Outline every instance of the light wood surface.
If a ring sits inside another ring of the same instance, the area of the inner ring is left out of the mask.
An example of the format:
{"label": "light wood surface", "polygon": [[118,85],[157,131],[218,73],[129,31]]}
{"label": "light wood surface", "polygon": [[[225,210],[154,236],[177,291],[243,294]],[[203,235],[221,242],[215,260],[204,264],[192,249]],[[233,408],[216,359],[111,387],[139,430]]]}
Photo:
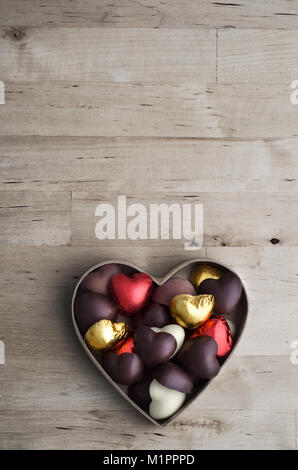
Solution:
{"label": "light wood surface", "polygon": [[[38,0],[0,0],[0,79],[5,83],[6,103],[0,106],[0,286],[0,339],[5,343],[6,363],[0,366],[0,449],[231,449],[298,449],[298,365],[291,364],[292,342],[298,339],[298,240],[297,236],[298,178],[298,107],[290,103],[291,82],[298,79],[298,4],[284,0],[227,2],[159,1],[57,0],[45,3]],[[146,422],[105,381],[84,355],[72,329],[70,310],[71,293],[80,275],[92,264],[114,258],[130,261],[160,277],[180,262],[195,257],[210,258],[232,267],[241,276],[249,297],[248,325],[234,355],[211,385],[177,420],[161,430]],[[129,202],[201,202],[204,207],[204,247],[198,251],[185,251],[183,241],[100,241],[95,238],[95,206],[103,201],[115,203],[119,193],[127,196]]]}

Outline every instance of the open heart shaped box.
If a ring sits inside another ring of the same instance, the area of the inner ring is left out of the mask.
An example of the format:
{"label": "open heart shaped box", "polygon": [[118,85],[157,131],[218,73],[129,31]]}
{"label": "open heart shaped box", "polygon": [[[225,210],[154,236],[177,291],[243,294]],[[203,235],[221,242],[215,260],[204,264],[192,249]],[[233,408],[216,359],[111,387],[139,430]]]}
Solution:
{"label": "open heart shaped box", "polygon": [[[76,323],[74,312],[74,302],[77,291],[83,279],[91,272],[106,264],[113,263],[120,264],[123,268],[123,272],[129,273],[138,272],[146,272],[135,265],[131,263],[117,260],[109,260],[95,265],[86,271],[79,280],[74,290],[71,304],[72,318],[75,331],[80,342],[84,350],[92,362],[100,372],[107,380],[133,407],[154,424],[160,427],[167,425],[198,397],[207,387],[211,381],[217,378],[206,381],[203,385],[197,386],[180,409],[170,417],[160,422],[154,419],[133,401],[129,398],[126,392],[126,388],[119,385],[108,375],[91,351],[89,349],[83,339]],[[235,327],[235,332],[233,336],[233,347],[228,357],[222,361],[221,368],[224,364],[231,356],[242,334],[246,322],[248,311],[248,302],[246,292],[243,286],[242,296],[235,310],[227,318],[232,320]],[[193,266],[199,264],[208,263],[220,268],[226,272],[233,272],[232,270],[211,260],[205,259],[195,259],[186,261],[180,264],[171,270],[163,277],[155,277],[148,273],[151,277],[156,285],[161,285],[170,278],[176,276],[188,279]]]}

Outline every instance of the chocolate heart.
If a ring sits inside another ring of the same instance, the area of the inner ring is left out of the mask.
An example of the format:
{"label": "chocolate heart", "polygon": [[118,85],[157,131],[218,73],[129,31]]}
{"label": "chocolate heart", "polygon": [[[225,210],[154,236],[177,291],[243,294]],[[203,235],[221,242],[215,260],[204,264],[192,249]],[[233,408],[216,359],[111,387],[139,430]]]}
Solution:
{"label": "chocolate heart", "polygon": [[170,362],[167,362],[155,368],[152,372],[153,378],[157,380],[161,384],[166,387],[172,389],[185,393],[191,393],[193,386],[193,381],[189,374],[186,373],[182,368],[175,364]]}
{"label": "chocolate heart", "polygon": [[104,295],[108,295],[109,291],[109,284],[111,279],[114,275],[119,274],[121,270],[119,265],[114,263],[110,263],[105,265],[104,265],[98,269],[88,274],[82,282],[80,286],[82,290],[86,290],[95,293]]}
{"label": "chocolate heart", "polygon": [[185,339],[185,331],[180,325],[174,324],[168,324],[161,328],[155,327],[151,327],[151,328],[154,332],[159,333],[164,332],[170,334],[175,338],[176,342],[176,348],[170,359],[175,356],[182,346],[183,343]]}
{"label": "chocolate heart", "polygon": [[241,297],[242,293],[242,285],[241,281],[238,276],[233,273],[229,272],[224,274],[218,279],[207,279],[202,282],[198,288],[198,294],[212,294],[215,299],[215,307],[214,309],[215,313],[219,313],[224,315],[228,315],[233,312],[237,305]]}
{"label": "chocolate heart", "polygon": [[148,371],[143,377],[140,381],[132,385],[128,388],[128,396],[139,406],[143,409],[145,410],[149,408],[149,405],[151,401],[151,398],[149,392],[149,387],[153,379],[151,371]]}
{"label": "chocolate heart", "polygon": [[134,325],[136,329],[138,326],[161,327],[168,324],[172,321],[170,313],[169,308],[163,305],[157,303],[152,300],[143,312],[133,317]]}
{"label": "chocolate heart", "polygon": [[220,365],[216,357],[218,348],[216,341],[209,336],[199,336],[185,342],[177,356],[177,362],[195,379],[210,379],[215,376],[216,376],[219,371]]}
{"label": "chocolate heart", "polygon": [[215,303],[214,297],[213,295],[205,294],[195,296],[184,294],[180,294],[173,298],[170,303],[170,309],[173,319],[183,327],[192,329],[200,326],[212,315]]}
{"label": "chocolate heart", "polygon": [[169,305],[171,300],[176,296],[180,294],[186,294],[195,295],[196,293],[194,288],[190,281],[180,278],[176,277],[168,280],[162,285],[157,288],[154,292],[152,297],[155,302],[165,305]]}
{"label": "chocolate heart", "polygon": [[146,374],[141,381],[129,387],[128,394],[131,399],[145,410],[149,410],[150,415],[158,419],[163,419],[168,417],[177,411],[184,401],[186,397],[186,393],[190,393],[193,388],[193,380],[182,368],[175,364],[168,362],[159,366],[150,373]]}
{"label": "chocolate heart", "polygon": [[137,354],[131,353],[126,353],[119,355],[113,352],[106,352],[108,353],[103,353],[101,359],[103,367],[112,379],[119,383],[123,385],[130,385],[139,381],[142,377],[144,368],[142,362]]}
{"label": "chocolate heart", "polygon": [[118,304],[125,315],[130,316],[140,312],[142,308],[146,305],[152,292],[152,278],[145,273],[137,273],[132,275],[118,274],[113,276],[110,283],[112,296],[115,298]]}
{"label": "chocolate heart", "polygon": [[153,367],[157,365],[167,361],[174,353],[177,347],[177,343],[173,335],[164,332],[158,333],[154,332],[150,327],[145,326],[141,326],[136,329],[134,338],[135,340],[135,351],[140,357],[143,363],[149,367]]}
{"label": "chocolate heart", "polygon": [[[80,286],[86,277],[84,274],[75,288],[72,300],[72,315],[74,327],[78,338],[83,348],[91,361],[102,375],[107,379],[120,394],[145,417],[157,426],[162,426],[168,424],[175,417],[208,386],[210,381],[202,378],[195,386],[191,394],[187,396],[183,404],[180,404],[179,410],[169,417],[160,422],[153,418],[149,412],[149,405],[152,399],[151,397],[147,395],[147,402],[144,394],[144,390],[141,386],[147,375],[146,373],[143,378],[134,384],[130,385],[127,393],[123,386],[119,386],[112,376],[104,369],[100,359],[103,355],[110,354],[118,355],[115,353],[105,353],[100,356],[92,353],[84,342],[84,338],[78,328],[79,324],[76,317],[75,312],[76,297],[80,294]],[[247,297],[244,289],[243,294],[240,301],[228,320],[230,326],[233,321],[233,350],[238,342],[244,327],[247,315]],[[210,261],[204,261],[200,260],[200,262],[190,260],[185,262],[175,268],[162,278],[152,278],[155,285],[160,286],[169,281],[173,276],[188,279],[191,271],[199,264],[204,263],[210,263]],[[124,264],[119,262],[123,272],[133,273],[142,271],[137,267],[128,263]],[[134,387],[140,390],[139,397],[143,395],[143,403],[138,402],[134,397],[133,392]],[[154,386],[151,393],[155,396],[155,392],[162,395],[162,387],[171,391],[159,383],[158,391]],[[104,264],[100,263],[88,270],[87,275],[91,271],[101,268]],[[150,375],[150,382],[158,383],[159,382]],[[111,319],[113,321],[124,321],[121,317]],[[227,268],[217,264],[215,265],[227,272]],[[229,361],[230,354],[227,360],[225,357],[221,362]],[[124,357],[123,353],[118,357]],[[194,292],[187,292],[192,295]],[[184,367],[180,366],[188,373]],[[174,357],[175,363],[177,356]],[[146,388],[148,392],[148,384]],[[177,391],[177,394],[182,393]],[[120,378],[115,376],[118,380]],[[146,407],[144,404],[145,399]]]}
{"label": "chocolate heart", "polygon": [[74,311],[76,319],[80,332],[84,336],[88,329],[95,323],[103,319],[115,321],[118,313],[117,308],[108,298],[102,295],[89,292],[83,292],[79,291],[76,296],[74,304]]}

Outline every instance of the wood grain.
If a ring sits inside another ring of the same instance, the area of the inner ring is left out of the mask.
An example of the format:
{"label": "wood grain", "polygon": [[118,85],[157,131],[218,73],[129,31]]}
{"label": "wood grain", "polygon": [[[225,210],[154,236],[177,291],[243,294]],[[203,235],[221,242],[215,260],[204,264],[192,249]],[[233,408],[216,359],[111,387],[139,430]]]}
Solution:
{"label": "wood grain", "polygon": [[[182,244],[170,245],[143,246],[141,250],[136,250],[135,242],[129,241],[121,245],[116,243],[112,245],[103,241],[92,247],[80,246],[53,247],[3,246],[1,250],[2,270],[0,277],[3,288],[1,294],[1,331],[5,340],[8,358],[39,355],[60,357],[63,362],[66,356],[76,355],[81,350],[73,332],[70,315],[70,305],[72,293],[76,283],[85,270],[96,263],[108,259],[120,259],[133,262],[157,276],[163,275],[182,261],[195,257],[203,259],[207,257],[223,263],[238,272],[245,284],[249,301],[249,316],[245,332],[235,352],[238,356],[285,356],[290,368],[291,342],[297,338],[298,328],[296,310],[298,290],[297,273],[298,248],[288,248],[209,248],[194,252],[184,252]],[[16,341],[16,331],[19,327],[24,341]],[[262,359],[260,367],[265,366]]]}
{"label": "wood grain", "polygon": [[[191,408],[185,412],[184,417],[180,417],[169,427],[158,430],[150,423],[144,429],[142,417],[136,415],[136,411],[131,409],[122,411],[120,421],[118,411],[109,410],[71,411],[60,412],[36,411],[26,412],[2,411],[0,415],[4,430],[1,434],[1,448],[29,449],[139,449],[143,449],[146,441],[146,448],[155,450],[164,449],[173,449],[173,441],[176,449],[245,449],[274,449],[278,448],[287,449],[295,449],[295,413],[291,412],[253,411],[238,410],[235,414],[228,411],[210,411],[200,410],[197,416],[193,416]],[[112,427],[107,434],[107,429],[116,419],[119,425]],[[133,431],[131,424],[132,420],[134,424]],[[12,443],[12,434],[15,439]]]}
{"label": "wood grain", "polygon": [[[134,203],[139,202],[145,205],[147,212],[147,228],[148,240],[140,240],[135,243],[144,246],[150,245],[154,246],[155,242],[149,239],[149,224],[150,204],[160,204],[161,200],[169,205],[173,203],[184,204],[202,204],[204,216],[203,225],[204,235],[203,242],[204,246],[269,246],[272,239],[277,239],[280,246],[297,246],[298,221],[296,226],[294,215],[298,204],[298,195],[297,191],[287,192],[263,193],[261,198],[257,192],[205,192],[199,195],[191,195],[173,192],[167,196],[158,193],[134,196],[133,192],[127,191],[130,185],[124,180],[124,190],[126,187],[127,206]],[[99,203],[106,202],[112,204],[117,214],[117,196],[112,194],[104,194],[100,191],[93,193],[83,192],[73,192],[71,208],[71,229],[73,245],[93,245],[99,242],[95,235],[95,224],[101,219],[94,214]],[[241,226],[234,222],[241,212]],[[290,217],[292,218],[291,227],[286,224]],[[127,222],[133,218],[127,217]],[[106,242],[113,243],[113,239]],[[166,241],[167,245],[172,242]]]}
{"label": "wood grain", "polygon": [[290,83],[273,85],[268,87],[266,83],[262,85],[245,85],[201,84],[175,85],[102,83],[96,82],[66,82],[34,81],[32,82],[6,82],[6,104],[0,107],[0,116],[1,122],[0,135],[87,136],[99,136],[112,137],[116,136],[221,138],[254,140],[264,139],[297,138],[297,107],[290,102]]}
{"label": "wood grain", "polygon": [[10,191],[0,191],[0,215],[1,219],[0,240],[0,244],[45,245],[64,245],[70,242],[69,212],[70,208],[70,194],[66,192],[58,192]]}
{"label": "wood grain", "polygon": [[289,87],[293,79],[294,81],[298,75],[298,54],[296,46],[298,38],[298,31],[282,31],[270,30],[266,31],[244,30],[219,30],[218,35],[218,81],[224,83],[256,83],[264,85],[275,84],[279,82],[284,82]]}
{"label": "wood grain", "polygon": [[170,30],[159,30],[132,28],[126,29],[105,29],[72,27],[74,28],[34,29],[28,28],[16,37],[11,30],[4,29],[0,30],[0,75],[2,80],[38,80],[90,80],[114,82],[137,82],[180,83],[202,81],[215,81],[216,73],[216,30],[192,30],[188,29]]}
{"label": "wood grain", "polygon": [[[298,4],[284,0],[244,0],[239,3],[183,0],[145,2],[132,0],[52,0],[0,0],[0,78],[5,84],[5,105],[0,105],[0,173],[1,317],[0,340],[5,342],[6,363],[0,366],[0,449],[231,449],[294,449],[298,447],[297,366],[291,363],[292,341],[297,339],[298,254],[297,235],[298,176],[297,149],[297,107],[290,103],[291,81],[298,78]],[[70,315],[70,298],[81,273],[97,262],[113,258],[131,261],[159,277],[184,260],[206,256],[231,267],[239,274],[248,292],[249,316],[245,332],[233,356],[204,394],[170,425],[160,431],[148,423],[114,392],[85,356],[73,332]],[[103,201],[115,201],[118,194],[129,195],[129,202],[202,202],[204,206],[204,249],[186,252],[182,241],[100,241],[95,238],[95,205]]]}
{"label": "wood grain", "polygon": [[[1,368],[0,383],[1,387],[0,398],[1,396],[0,412],[8,409],[29,412],[33,410],[64,411],[97,409],[103,412],[108,409],[121,413],[129,408],[126,402],[100,374],[77,344],[71,348],[71,354],[52,354],[49,346],[47,352],[43,346],[31,359],[35,366],[31,367],[29,355],[16,354],[12,350],[7,357],[7,364]],[[252,356],[234,355],[224,367],[219,375],[208,387],[191,406],[193,415],[199,415],[201,410],[217,410],[219,401],[221,410],[247,410],[288,411],[297,410],[297,374],[296,367],[290,363],[289,356]],[[24,390],[27,395],[24,402]]]}
{"label": "wood grain", "polygon": [[[80,191],[94,192],[100,187],[102,194],[118,191],[126,193],[128,188],[133,194],[143,196],[144,187],[149,187],[151,193],[157,192],[195,194],[205,192],[236,192],[255,191],[259,193],[280,191],[287,192],[298,191],[298,168],[296,156],[298,152],[298,139],[244,141],[240,140],[222,139],[215,140],[178,138],[173,139],[163,138],[138,138],[48,137],[11,136],[0,138],[0,184],[2,190],[15,190]],[[183,161],[183,173],[179,175]]]}
{"label": "wood grain", "polygon": [[11,26],[50,26],[54,24],[64,26],[87,26],[122,28],[131,28],[135,27],[146,28],[231,28],[252,28],[269,29],[274,28],[297,29],[298,23],[298,8],[296,3],[285,0],[244,0],[240,3],[224,2],[215,2],[211,0],[196,2],[189,0],[175,0],[167,1],[151,0],[150,3],[132,0],[114,0],[111,4],[110,0],[63,0],[52,0],[46,3],[40,0],[1,0],[0,4],[1,10],[1,24]]}

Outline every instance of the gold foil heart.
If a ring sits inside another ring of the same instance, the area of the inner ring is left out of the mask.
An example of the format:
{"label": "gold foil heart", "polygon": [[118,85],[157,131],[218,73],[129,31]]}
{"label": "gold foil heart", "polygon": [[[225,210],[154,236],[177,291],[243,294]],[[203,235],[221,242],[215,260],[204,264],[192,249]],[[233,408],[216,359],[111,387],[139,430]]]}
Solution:
{"label": "gold foil heart", "polygon": [[200,287],[199,286],[204,280],[209,279],[216,279],[216,280],[220,278],[224,272],[224,271],[212,265],[204,264],[199,264],[194,267],[191,273],[190,280],[194,286],[196,288]]}
{"label": "gold foil heart", "polygon": [[116,323],[106,319],[102,319],[91,326],[86,333],[84,339],[87,345],[95,352],[99,352],[106,351],[110,349],[123,338],[127,335],[128,329],[127,325],[123,322]]}
{"label": "gold foil heart", "polygon": [[212,314],[215,304],[215,300],[213,295],[208,294],[204,294],[196,296],[185,294],[181,294],[176,296],[171,300],[170,305],[170,309],[172,317],[177,321],[177,323],[183,327],[193,329],[198,327],[205,323]]}

